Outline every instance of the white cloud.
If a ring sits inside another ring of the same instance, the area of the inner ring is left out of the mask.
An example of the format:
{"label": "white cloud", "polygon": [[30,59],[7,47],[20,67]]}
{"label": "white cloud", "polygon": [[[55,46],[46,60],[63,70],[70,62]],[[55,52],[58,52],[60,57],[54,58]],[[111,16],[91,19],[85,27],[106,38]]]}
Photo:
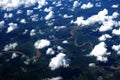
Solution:
{"label": "white cloud", "polygon": [[47,55],[54,55],[55,53],[55,52],[52,48],[48,48],[46,52]]}
{"label": "white cloud", "polygon": [[87,66],[92,67],[96,67],[96,64],[94,63],[89,63],[89,65]]}
{"label": "white cloud", "polygon": [[0,28],[3,28],[5,24],[5,21],[1,20],[3,21],[0,21]]}
{"label": "white cloud", "polygon": [[70,15],[64,14],[63,18],[69,18],[74,17],[72,15],[68,16]]}
{"label": "white cloud", "polygon": [[95,56],[99,62],[100,61],[106,62],[108,60],[106,56],[106,55],[110,55],[112,53],[108,52],[107,51],[106,44],[104,42],[100,42],[99,44],[95,46],[93,50],[90,52],[90,56]]}
{"label": "white cloud", "polygon": [[52,11],[52,7],[48,7],[50,8],[46,8],[45,7],[44,12],[48,12]]}
{"label": "white cloud", "polygon": [[34,43],[35,48],[37,49],[41,49],[50,45],[50,41],[46,39],[42,39],[37,41]]}
{"label": "white cloud", "polygon": [[117,51],[117,54],[120,55],[120,44],[118,45],[113,45],[112,48],[113,50]]}
{"label": "white cloud", "polygon": [[13,53],[11,57],[11,59],[13,59],[17,57],[18,55],[15,53]]}
{"label": "white cloud", "polygon": [[62,41],[63,44],[67,44],[70,43],[66,40]]}
{"label": "white cloud", "polygon": [[13,17],[13,13],[5,13],[4,16],[4,18],[9,19],[7,18],[12,18]]}
{"label": "white cloud", "polygon": [[33,22],[35,22],[39,20],[38,18],[38,14],[33,14],[35,15],[30,16]]}
{"label": "white cloud", "polygon": [[73,9],[79,6],[81,4],[77,1],[74,1],[73,5]]}
{"label": "white cloud", "polygon": [[112,4],[112,8],[118,8],[120,6],[118,4],[114,4],[113,6]]}
{"label": "white cloud", "polygon": [[114,19],[119,17],[119,13],[118,12],[114,12],[112,15],[108,16],[108,10],[106,9],[101,10],[103,11],[99,11],[97,15],[94,15],[90,17],[85,20],[84,17],[80,16],[81,17],[77,17],[76,21],[73,21],[72,19],[71,23],[77,24],[77,25],[82,27],[85,26],[94,25],[92,24],[99,23],[101,25],[99,29],[100,32],[104,32],[110,30],[111,30],[115,27],[120,26],[120,22],[119,21],[115,21]]}
{"label": "white cloud", "polygon": [[114,29],[112,30],[112,34],[116,35],[120,35],[120,28],[118,29]]}
{"label": "white cloud", "polygon": [[85,4],[84,3],[81,7],[81,9],[88,9],[93,7],[93,5],[90,1],[89,3]]}
{"label": "white cloud", "polygon": [[7,32],[5,33],[9,33],[16,29],[18,26],[16,23],[9,23],[8,25],[10,26],[7,28]]}
{"label": "white cloud", "polygon": [[0,6],[3,10],[7,10],[8,11],[16,9],[21,6],[24,5],[24,7],[27,7],[35,5],[37,2],[38,4],[38,8],[40,8],[48,3],[47,2],[46,0],[0,0]]}
{"label": "white cloud", "polygon": [[59,53],[59,54],[52,58],[49,64],[49,68],[50,66],[51,70],[54,70],[60,67],[68,67],[69,65],[68,60],[64,57],[67,56],[63,53]]}
{"label": "white cloud", "polygon": [[18,45],[17,43],[11,43],[7,45],[5,45],[3,50],[6,51],[8,51],[16,48]]}
{"label": "white cloud", "polygon": [[37,30],[33,29],[30,31],[30,35],[31,37],[36,35],[36,31]]}
{"label": "white cloud", "polygon": [[33,14],[33,10],[27,10],[27,15],[29,15]]}
{"label": "white cloud", "polygon": [[62,77],[58,76],[59,77],[55,77],[43,79],[44,80],[62,80]]}
{"label": "white cloud", "polygon": [[26,20],[25,19],[21,19],[20,22],[21,23],[25,24],[26,22]]}
{"label": "white cloud", "polygon": [[51,11],[48,13],[49,14],[45,16],[45,20],[51,20],[49,19],[53,18],[54,14],[53,16],[54,13],[55,12]]}
{"label": "white cloud", "polygon": [[97,39],[100,41],[106,41],[104,40],[108,39],[113,37],[108,34],[105,34],[101,36]]}

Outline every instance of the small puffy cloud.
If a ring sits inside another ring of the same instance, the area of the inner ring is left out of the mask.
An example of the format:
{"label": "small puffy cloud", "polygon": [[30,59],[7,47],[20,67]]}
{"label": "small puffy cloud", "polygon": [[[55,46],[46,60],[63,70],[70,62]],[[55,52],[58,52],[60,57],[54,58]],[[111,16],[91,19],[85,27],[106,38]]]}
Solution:
{"label": "small puffy cloud", "polygon": [[4,16],[4,18],[9,19],[7,18],[12,18],[13,16],[13,14],[11,13],[5,13]]}
{"label": "small puffy cloud", "polygon": [[15,53],[13,53],[11,57],[11,59],[13,59],[17,57],[18,55]]}
{"label": "small puffy cloud", "polygon": [[87,66],[92,67],[96,67],[96,64],[94,63],[89,63],[89,65]]}
{"label": "small puffy cloud", "polygon": [[118,29],[114,29],[112,30],[112,34],[116,35],[120,35],[120,28]]}
{"label": "small puffy cloud", "polygon": [[20,22],[21,23],[25,24],[26,22],[26,20],[25,19],[21,19]]}
{"label": "small puffy cloud", "polygon": [[108,34],[105,34],[98,38],[99,41],[106,41],[104,40],[108,39],[113,37]]}
{"label": "small puffy cloud", "polygon": [[73,4],[73,9],[79,6],[81,4],[77,1],[74,1]]}
{"label": "small puffy cloud", "polygon": [[33,10],[27,10],[27,15],[32,15],[33,14]]}
{"label": "small puffy cloud", "polygon": [[33,29],[30,31],[30,35],[31,37],[36,35],[36,31],[37,30]]}
{"label": "small puffy cloud", "polygon": [[48,48],[46,52],[47,55],[54,55],[55,53],[55,52],[52,48]]}
{"label": "small puffy cloud", "polygon": [[25,29],[24,33],[23,31],[23,35],[27,33],[28,31],[28,29]]}
{"label": "small puffy cloud", "polygon": [[118,45],[113,45],[112,48],[113,50],[117,51],[117,54],[120,55],[120,44]]}
{"label": "small puffy cloud", "polygon": [[33,22],[35,22],[39,20],[38,18],[38,14],[33,14],[35,15],[30,16]]}
{"label": "small puffy cloud", "polygon": [[53,19],[54,13],[55,12],[51,11],[48,13],[49,14],[45,16],[45,20],[50,20],[52,17]]}
{"label": "small puffy cloud", "polygon": [[42,39],[37,41],[34,43],[35,48],[37,49],[41,49],[50,45],[50,41],[46,39]]}
{"label": "small puffy cloud", "polygon": [[95,46],[93,50],[90,52],[90,56],[95,56],[99,62],[100,61],[106,62],[108,60],[106,56],[106,55],[110,55],[112,53],[108,52],[107,51],[106,44],[104,42],[100,42],[99,44]]}
{"label": "small puffy cloud", "polygon": [[3,21],[0,21],[0,28],[3,28],[5,24],[5,21],[1,20]]}
{"label": "small puffy cloud", "polygon": [[52,11],[52,7],[48,7],[50,8],[46,8],[45,7],[44,12],[48,12]]}
{"label": "small puffy cloud", "polygon": [[70,43],[66,40],[62,41],[63,44],[67,44]]}
{"label": "small puffy cloud", "polygon": [[84,3],[81,7],[81,9],[88,9],[93,7],[93,5],[90,1],[89,3],[85,4]]}
{"label": "small puffy cloud", "polygon": [[5,33],[9,33],[16,29],[18,26],[16,23],[9,23],[8,25],[10,26],[7,28],[7,32]]}
{"label": "small puffy cloud", "polygon": [[112,18],[116,18],[120,15],[119,14],[118,12],[114,12],[112,15]]}
{"label": "small puffy cloud", "polygon": [[68,67],[69,66],[69,62],[66,58],[66,55],[63,53],[59,53],[59,54],[52,58],[49,64],[50,69],[53,70],[54,70],[60,67]]}
{"label": "small puffy cloud", "polygon": [[58,76],[59,77],[55,77],[43,79],[44,80],[63,80],[62,77]]}
{"label": "small puffy cloud", "polygon": [[3,50],[6,51],[8,51],[16,48],[18,45],[17,43],[11,43],[7,45],[5,45]]}
{"label": "small puffy cloud", "polygon": [[113,6],[112,4],[112,8],[118,8],[120,6],[118,4],[114,4]]}
{"label": "small puffy cloud", "polygon": [[70,15],[64,14],[63,18],[69,18],[74,17],[72,15],[68,16]]}
{"label": "small puffy cloud", "polygon": [[40,8],[47,4],[47,1],[45,0],[0,0],[0,8],[3,8],[1,9],[9,11],[19,8],[20,6],[29,7],[35,5],[37,2],[38,4],[38,8]]}

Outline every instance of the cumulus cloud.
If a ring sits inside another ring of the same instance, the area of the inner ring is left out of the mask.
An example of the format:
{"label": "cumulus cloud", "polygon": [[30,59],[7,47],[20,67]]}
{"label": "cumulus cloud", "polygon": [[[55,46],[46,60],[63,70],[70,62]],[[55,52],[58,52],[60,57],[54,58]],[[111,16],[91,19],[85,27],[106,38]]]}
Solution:
{"label": "cumulus cloud", "polygon": [[0,28],[3,28],[5,24],[5,21],[1,20],[3,21],[0,21]]}
{"label": "cumulus cloud", "polygon": [[21,19],[20,22],[21,23],[25,24],[26,22],[26,20],[25,19]]}
{"label": "cumulus cloud", "polygon": [[9,19],[7,18],[12,18],[13,17],[13,13],[5,13],[4,16],[4,18]]}
{"label": "cumulus cloud", "polygon": [[66,40],[62,41],[63,44],[67,44],[70,43]]}
{"label": "cumulus cloud", "polygon": [[33,10],[27,10],[26,14],[27,12],[27,15],[29,15],[33,14]]}
{"label": "cumulus cloud", "polygon": [[49,14],[45,16],[45,20],[50,20],[52,17],[53,19],[54,13],[55,12],[51,11],[48,13]]}
{"label": "cumulus cloud", "polygon": [[79,6],[81,4],[77,1],[74,1],[73,4],[73,9]]}
{"label": "cumulus cloud", "polygon": [[120,28],[118,29],[114,29],[112,30],[112,34],[116,35],[120,35]]}
{"label": "cumulus cloud", "polygon": [[114,4],[113,6],[112,4],[112,8],[118,8],[120,6],[118,4]]}
{"label": "cumulus cloud", "polygon": [[16,29],[18,26],[16,23],[9,23],[8,25],[10,26],[7,28],[7,32],[5,33],[9,33]]}
{"label": "cumulus cloud", "polygon": [[35,48],[37,49],[41,49],[50,45],[50,41],[46,39],[42,39],[37,41],[34,43]]}
{"label": "cumulus cloud", "polygon": [[93,5],[90,1],[89,3],[85,4],[84,3],[81,7],[81,9],[88,9],[93,7]]}
{"label": "cumulus cloud", "polygon": [[108,34],[105,34],[101,36],[97,39],[100,41],[106,41],[104,40],[108,39],[113,37]]}
{"label": "cumulus cloud", "polygon": [[48,3],[47,2],[46,0],[0,0],[0,6],[3,10],[7,10],[8,11],[16,9],[23,5],[25,6],[23,7],[27,7],[35,5],[37,2],[38,4],[38,8],[40,8]]}
{"label": "cumulus cloud", "polygon": [[120,55],[120,44],[118,45],[113,45],[112,48],[113,50],[117,51],[117,54]]}
{"label": "cumulus cloud", "polygon": [[46,52],[47,55],[54,55],[55,53],[55,52],[52,48],[48,48]]}
{"label": "cumulus cloud", "polygon": [[36,31],[37,30],[33,29],[30,31],[30,35],[31,37],[36,35]]}
{"label": "cumulus cloud", "polygon": [[74,17],[72,15],[68,16],[70,15],[64,14],[63,18],[69,18]]}
{"label": "cumulus cloud", "polygon": [[54,70],[60,67],[68,67],[69,66],[69,62],[67,58],[66,60],[66,55],[63,53],[59,53],[59,54],[52,58],[49,64],[50,69],[53,70]]}
{"label": "cumulus cloud", "polygon": [[110,55],[112,53],[108,52],[107,51],[106,44],[104,42],[100,42],[100,43],[96,45],[92,51],[90,52],[90,56],[95,56],[99,62],[100,61],[106,62],[108,60],[106,55]]}
{"label": "cumulus cloud", "polygon": [[59,77],[55,77],[43,79],[44,80],[62,80],[62,77],[58,76]]}
{"label": "cumulus cloud", "polygon": [[13,53],[11,57],[11,59],[13,59],[17,57],[18,55],[15,53]]}
{"label": "cumulus cloud", "polygon": [[90,17],[85,20],[84,17],[80,16],[81,17],[77,17],[77,18],[74,22],[72,19],[71,23],[77,24],[77,25],[82,27],[85,26],[92,25],[96,23],[99,23],[100,25],[99,30],[100,32],[104,32],[110,30],[112,30],[114,26],[117,27],[115,26],[120,26],[120,22],[115,21],[114,19],[119,17],[119,13],[118,12],[114,12],[111,16],[108,16],[108,10],[106,9],[101,10],[103,11],[99,11],[97,15],[94,15]]}
{"label": "cumulus cloud", "polygon": [[11,43],[7,45],[5,45],[3,50],[6,51],[8,51],[16,48],[18,45],[17,43]]}

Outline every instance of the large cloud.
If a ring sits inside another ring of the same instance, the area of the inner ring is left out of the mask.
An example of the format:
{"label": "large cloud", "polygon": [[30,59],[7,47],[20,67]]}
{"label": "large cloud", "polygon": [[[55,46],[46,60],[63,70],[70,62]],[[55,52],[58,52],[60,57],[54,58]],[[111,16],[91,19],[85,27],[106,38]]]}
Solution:
{"label": "large cloud", "polygon": [[22,5],[25,5],[23,6],[28,7],[36,4],[37,2],[38,4],[38,8],[40,8],[45,5],[47,4],[46,0],[0,0],[0,7],[4,10],[9,10],[7,11],[16,9]]}
{"label": "large cloud", "polygon": [[106,44],[104,42],[100,42],[99,44],[95,46],[93,50],[91,51],[90,56],[95,56],[99,62],[100,61],[106,62],[108,60],[106,56],[106,55],[110,55],[112,53],[108,52],[107,51]]}
{"label": "large cloud", "polygon": [[50,45],[50,41],[46,39],[42,39],[37,41],[34,43],[35,48],[37,49],[41,49]]}
{"label": "large cloud", "polygon": [[62,66],[64,67],[68,67],[69,65],[68,60],[64,57],[67,56],[63,53],[59,53],[59,54],[52,58],[49,64],[49,68],[50,66],[51,70],[54,70]]}
{"label": "large cloud", "polygon": [[16,43],[11,43],[7,45],[5,45],[3,50],[5,51],[9,51],[10,50],[15,49],[18,44]]}

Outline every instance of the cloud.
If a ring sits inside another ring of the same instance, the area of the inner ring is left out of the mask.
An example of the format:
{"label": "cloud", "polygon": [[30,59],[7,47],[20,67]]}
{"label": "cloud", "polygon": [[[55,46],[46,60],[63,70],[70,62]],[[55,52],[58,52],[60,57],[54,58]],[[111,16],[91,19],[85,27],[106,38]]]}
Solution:
{"label": "cloud", "polygon": [[66,40],[62,41],[63,44],[67,44],[70,43]]}
{"label": "cloud", "polygon": [[21,19],[20,22],[21,23],[25,24],[26,23],[27,23],[25,19]]}
{"label": "cloud", "polygon": [[48,13],[49,14],[45,16],[45,20],[51,20],[49,19],[53,18],[54,14],[53,16],[54,13],[55,12],[51,11]]}
{"label": "cloud", "polygon": [[3,50],[6,51],[12,50],[16,48],[18,45],[17,43],[11,43],[7,45],[5,45]]}
{"label": "cloud", "polygon": [[7,18],[12,18],[13,17],[13,13],[5,13],[4,16],[4,18],[9,19]]}
{"label": "cloud", "polygon": [[49,64],[50,69],[53,70],[54,70],[61,67],[68,67],[69,65],[67,58],[66,60],[66,55],[63,53],[59,53],[59,54],[52,58]]}
{"label": "cloud", "polygon": [[79,6],[81,4],[77,1],[74,1],[73,5],[73,9]]}
{"label": "cloud", "polygon": [[112,4],[112,8],[118,8],[120,6],[118,4],[114,4],[113,6]]}
{"label": "cloud", "polygon": [[104,40],[108,39],[113,37],[108,34],[105,34],[98,38],[99,41],[106,41]]}
{"label": "cloud", "polygon": [[112,34],[116,35],[120,35],[120,28],[118,29],[114,29],[112,30]]}
{"label": "cloud", "polygon": [[3,21],[0,21],[0,28],[3,28],[5,24],[5,21],[1,20]]}
{"label": "cloud", "polygon": [[117,54],[120,55],[120,44],[118,45],[113,45],[112,48],[113,50],[117,51]]}
{"label": "cloud", "polygon": [[59,77],[55,77],[43,79],[44,80],[62,80],[62,77],[58,76]]}
{"label": "cloud", "polygon": [[27,15],[29,15],[33,14],[33,10],[27,10]]}
{"label": "cloud", "polygon": [[47,55],[54,55],[55,53],[55,52],[52,48],[48,48],[46,52]]}
{"label": "cloud", "polygon": [[35,48],[37,49],[41,49],[50,45],[50,41],[46,39],[42,39],[37,41],[34,43]]}
{"label": "cloud", "polygon": [[36,35],[35,31],[36,32],[35,28],[34,30],[33,28],[30,32],[30,35],[31,37]]}
{"label": "cloud", "polygon": [[7,29],[6,33],[9,33],[16,29],[18,26],[16,23],[10,23],[8,24],[9,26]]}
{"label": "cloud", "polygon": [[74,16],[72,15],[70,15],[70,16],[66,14],[64,14],[63,18],[70,18]]}
{"label": "cloud", "polygon": [[7,10],[8,11],[16,9],[23,5],[25,7],[29,7],[35,5],[37,2],[38,4],[38,8],[40,8],[47,4],[47,1],[45,0],[0,0],[0,6],[3,10]]}
{"label": "cloud", "polygon": [[11,59],[13,59],[17,57],[18,55],[15,53],[13,53],[11,57]]}
{"label": "cloud", "polygon": [[110,55],[112,53],[108,52],[107,51],[106,44],[104,42],[100,42],[100,43],[96,45],[92,51],[91,51],[89,55],[91,56],[95,56],[99,62],[100,61],[106,62],[108,60],[106,55]]}
{"label": "cloud", "polygon": [[119,17],[119,13],[118,12],[114,12],[112,15],[108,16],[108,10],[107,9],[103,9],[103,10],[98,12],[98,14],[94,15],[93,15],[85,20],[83,16],[77,17],[77,19],[75,21],[71,20],[71,23],[77,24],[77,25],[82,27],[86,26],[93,25],[96,23],[99,23],[100,24],[99,31],[100,32],[104,32],[110,30],[111,30],[115,27],[120,26],[120,22],[114,20],[114,19]]}
{"label": "cloud", "polygon": [[93,7],[93,5],[90,1],[89,3],[85,4],[84,3],[81,7],[81,9],[88,9]]}

